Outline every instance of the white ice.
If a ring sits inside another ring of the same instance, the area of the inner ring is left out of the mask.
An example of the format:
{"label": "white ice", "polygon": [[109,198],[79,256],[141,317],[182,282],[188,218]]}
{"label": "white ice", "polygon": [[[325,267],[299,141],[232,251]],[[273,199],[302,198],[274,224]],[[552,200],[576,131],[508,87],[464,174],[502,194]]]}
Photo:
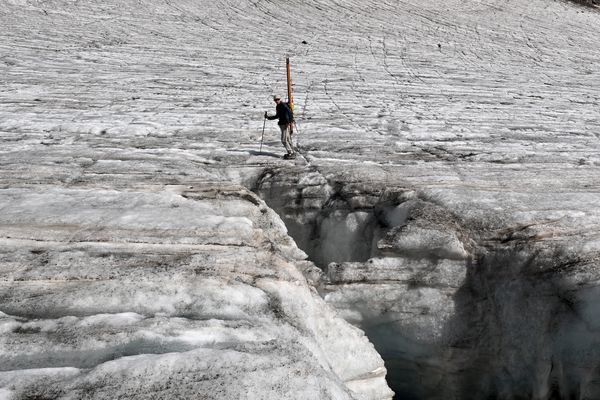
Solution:
{"label": "white ice", "polygon": [[[422,397],[431,399],[460,387],[460,371],[475,372],[482,386],[464,390],[484,397],[496,390],[547,398],[560,370],[593,371],[599,335],[595,324],[600,242],[600,12],[565,1],[517,0],[494,4],[473,0],[403,2],[307,0],[300,2],[110,0],[101,2],[0,0],[0,387],[0,397],[97,398],[195,397],[198,393],[217,398],[389,399],[382,361],[362,332],[339,318],[343,316],[382,338],[393,356],[407,353],[414,363],[397,368],[423,387]],[[262,136],[264,110],[273,111],[272,94],[285,95],[285,56],[291,56],[300,156],[294,161],[283,160],[277,125],[269,120]],[[303,247],[317,234],[323,235],[326,257],[340,258],[320,276],[286,231]],[[405,205],[381,204],[387,227],[372,228],[368,207],[391,193]],[[574,379],[591,399],[600,389],[585,373],[580,381],[563,373],[561,387],[567,395]],[[309,225],[329,204],[346,206],[316,234]],[[287,229],[272,209],[297,221]],[[328,302],[310,285],[300,271],[306,271]],[[267,206],[249,190],[271,195]]]}

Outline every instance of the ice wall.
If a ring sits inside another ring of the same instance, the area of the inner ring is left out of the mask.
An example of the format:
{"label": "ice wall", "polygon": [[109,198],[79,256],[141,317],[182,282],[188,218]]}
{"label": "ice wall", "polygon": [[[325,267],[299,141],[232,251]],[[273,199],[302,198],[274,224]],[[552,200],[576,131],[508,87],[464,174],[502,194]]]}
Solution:
{"label": "ice wall", "polygon": [[158,192],[67,189],[42,190],[4,189],[0,191],[2,246],[0,269],[0,386],[6,399],[50,398],[54,399],[177,398],[221,398],[390,399],[392,394],[386,384],[384,363],[362,332],[344,321],[313,291],[300,272],[305,256],[288,237],[281,220],[254,195],[241,187],[171,186]]}
{"label": "ice wall", "polygon": [[[597,281],[599,274],[595,258],[560,242],[540,242],[540,228],[529,225],[495,231],[490,224],[501,215],[477,222],[478,215],[454,213],[443,201],[405,187],[374,187],[368,183],[336,184],[336,175],[320,176],[314,172],[284,170],[263,175],[255,190],[282,215],[293,236],[322,267],[322,275],[314,281],[325,300],[339,310],[344,318],[364,330],[386,361],[389,383],[398,398],[431,399],[531,398],[536,399],[571,398],[596,398],[600,393],[595,373],[599,367],[596,350],[600,337],[596,322]],[[342,255],[332,249],[346,249]]]}

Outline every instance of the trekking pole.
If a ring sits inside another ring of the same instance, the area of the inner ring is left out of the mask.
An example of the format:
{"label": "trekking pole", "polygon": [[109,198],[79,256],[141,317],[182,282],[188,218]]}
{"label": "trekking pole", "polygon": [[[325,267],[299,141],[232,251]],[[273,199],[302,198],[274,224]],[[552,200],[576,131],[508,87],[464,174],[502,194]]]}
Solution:
{"label": "trekking pole", "polygon": [[262,153],[262,148],[264,136],[264,132],[267,118],[265,117],[264,119],[261,138],[260,151],[258,152]]}

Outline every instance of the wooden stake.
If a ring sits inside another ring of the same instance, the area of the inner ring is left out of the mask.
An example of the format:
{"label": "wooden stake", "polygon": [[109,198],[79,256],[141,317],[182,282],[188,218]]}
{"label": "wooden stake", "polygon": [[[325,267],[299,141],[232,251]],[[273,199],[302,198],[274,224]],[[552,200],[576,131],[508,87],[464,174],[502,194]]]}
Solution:
{"label": "wooden stake", "polygon": [[292,112],[294,111],[293,106],[292,88],[291,75],[291,70],[289,57],[286,57],[287,80],[287,91],[288,101],[289,107]]}

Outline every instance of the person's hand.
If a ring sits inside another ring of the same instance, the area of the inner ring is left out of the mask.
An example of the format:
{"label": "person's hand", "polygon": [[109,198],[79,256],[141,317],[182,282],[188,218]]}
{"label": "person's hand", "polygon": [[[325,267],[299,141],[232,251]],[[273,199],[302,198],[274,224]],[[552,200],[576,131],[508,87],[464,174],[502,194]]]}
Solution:
{"label": "person's hand", "polygon": [[268,116],[267,111],[265,111],[264,116],[265,120]]}

